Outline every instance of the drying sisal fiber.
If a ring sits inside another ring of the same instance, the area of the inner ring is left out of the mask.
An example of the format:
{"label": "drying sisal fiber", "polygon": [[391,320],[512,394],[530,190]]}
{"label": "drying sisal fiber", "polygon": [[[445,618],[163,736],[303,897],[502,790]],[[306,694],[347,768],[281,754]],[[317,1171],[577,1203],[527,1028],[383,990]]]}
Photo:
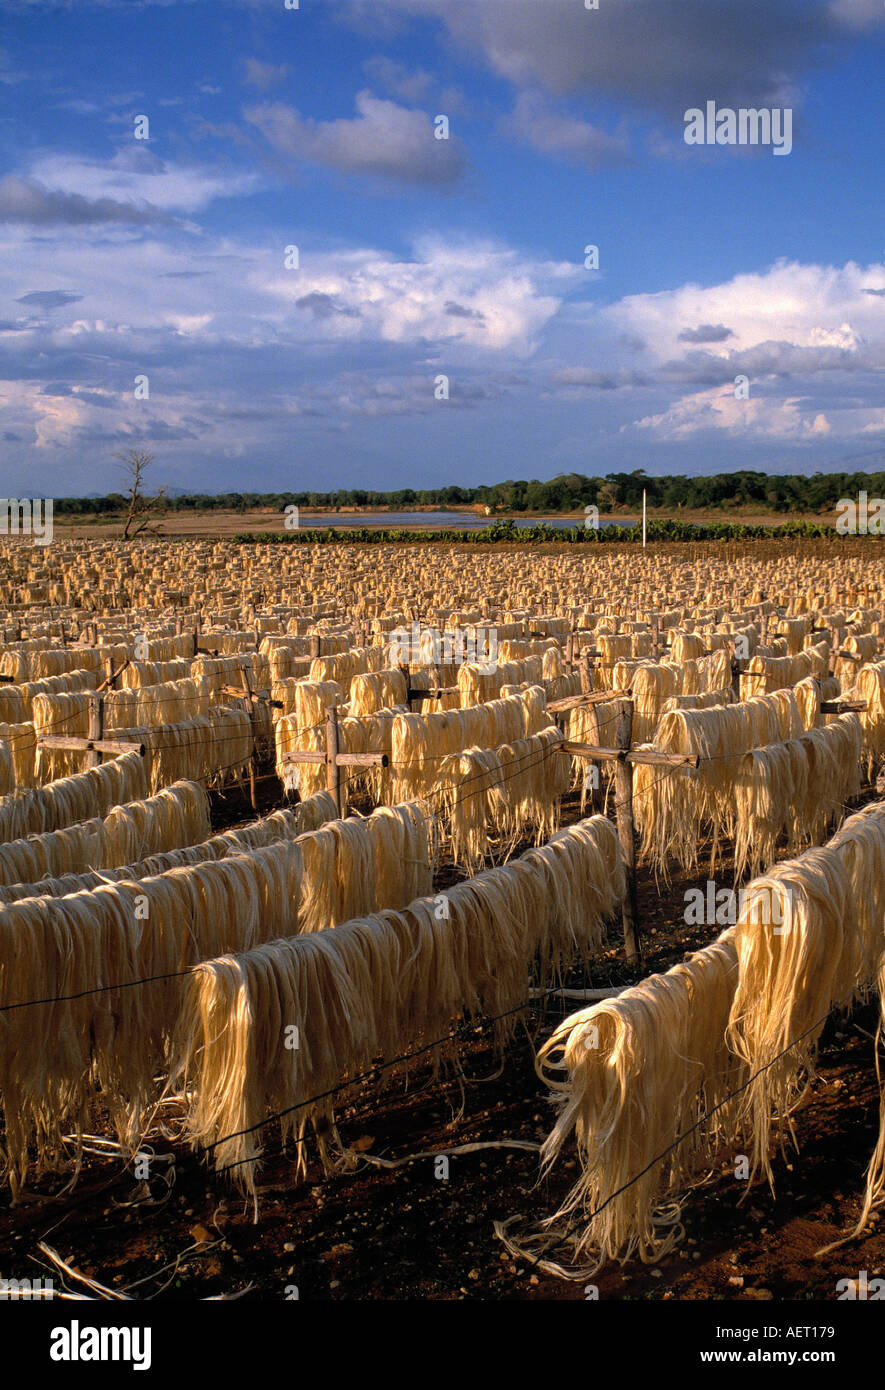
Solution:
{"label": "drying sisal fiber", "polygon": [[36,786],[36,757],[37,753],[36,734],[32,721],[8,724],[0,722],[0,738],[7,742],[12,753],[14,772],[14,789],[22,789]]}
{"label": "drying sisal fiber", "polygon": [[165,789],[152,798],[115,807],[104,817],[0,845],[0,883],[6,885],[34,882],[44,877],[79,873],[85,870],[110,868],[123,863],[132,863],[150,854],[157,854],[197,843],[209,834],[209,808],[205,791],[195,783],[182,782]]}
{"label": "drying sisal fiber", "polygon": [[525,682],[539,683],[542,679],[543,665],[541,656],[531,656],[519,661],[509,662],[490,662],[488,666],[473,662],[466,662],[459,667],[458,684],[462,708],[488,703],[500,697],[501,686],[508,684],[516,685]]}
{"label": "drying sisal fiber", "polygon": [[846,1007],[861,978],[863,955],[861,937],[849,916],[849,879],[840,855],[827,846],[781,864],[749,886],[734,934],[740,973],[727,1030],[728,1044],[753,1079],[739,1098],[739,1110],[750,1139],[751,1178],[760,1170],[774,1186],[769,1147],[772,1120],[787,1122],[813,1074],[816,1044],[832,1006],[841,999]]}
{"label": "drying sisal fiber", "polygon": [[868,772],[885,756],[885,660],[862,666],[859,672],[855,689],[850,692],[852,697],[865,702],[867,707],[860,715],[864,737],[864,750],[867,758]]}
{"label": "drying sisal fiber", "polygon": [[61,896],[100,886],[104,883],[153,877],[172,869],[220,859],[267,846],[281,840],[294,839],[338,817],[334,800],[329,792],[323,792],[300,802],[291,810],[280,810],[236,830],[230,830],[176,850],[155,854],[135,863],[98,872],[91,871],[45,878],[29,883],[17,883],[0,889],[0,903],[41,896]]}
{"label": "drying sisal fiber", "polygon": [[719,689],[714,689],[702,692],[690,694],[679,694],[670,697],[664,701],[661,714],[668,714],[671,710],[692,709],[703,709],[730,704],[735,701],[734,689],[730,686],[726,686]]}
{"label": "drying sisal fiber", "polygon": [[423,715],[402,713],[394,717],[391,734],[391,748],[394,800],[405,800],[428,794],[436,782],[439,766],[445,758],[471,747],[496,748],[538,732],[550,724],[545,695],[541,687],[533,686],[522,693],[472,706]]}
{"label": "drying sisal fiber", "polygon": [[736,819],[735,842],[735,877],[740,880],[748,867],[754,876],[774,862],[776,842],[783,833],[789,850],[797,851],[803,842],[819,844],[833,820],[842,815],[842,807],[859,792],[862,733],[856,714],[850,713],[821,728],[812,728],[799,737],[752,750],[743,756],[734,783]]}
{"label": "drying sisal fiber", "polygon": [[27,790],[0,798],[0,843],[73,825],[79,822],[105,816],[116,805],[144,798],[148,793],[144,762],[138,753],[128,753],[99,766],[38,788]]}
{"label": "drying sisal fiber", "polygon": [[703,638],[699,634],[683,631],[678,631],[673,634],[671,644],[671,661],[682,666],[687,660],[695,660],[708,654]]}
{"label": "drying sisal fiber", "polygon": [[803,730],[793,690],[781,690],[743,702],[707,708],[674,710],[662,716],[653,746],[658,751],[700,754],[701,762],[697,769],[661,769],[639,765],[634,770],[634,802],[637,825],[642,837],[642,852],[659,870],[665,872],[672,857],[685,869],[696,867],[702,828],[710,825],[714,835],[710,861],[714,863],[721,837],[735,834],[735,809],[733,786],[743,754],[751,749],[798,736]]}
{"label": "drying sisal fiber", "polygon": [[551,837],[558,823],[560,800],[570,783],[569,759],[558,750],[563,736],[554,726],[526,738],[491,749],[466,749],[441,760],[433,792],[443,805],[454,861],[473,869],[481,865],[491,848],[489,831],[493,828],[504,840],[514,844],[524,830],[532,826],[540,842]]}
{"label": "drying sisal fiber", "polygon": [[[155,1097],[154,1075],[163,1067],[166,1040],[177,1018],[182,981],[168,978],[134,988],[115,988],[132,980],[175,975],[201,959],[231,949],[243,949],[277,932],[296,930],[301,868],[300,850],[295,840],[243,855],[178,870],[134,883],[122,882],[63,897],[25,899],[0,908],[0,1003],[52,999],[52,1004],[3,1012],[0,1090],[5,1116],[5,1160],[14,1197],[28,1172],[28,1140],[35,1142],[38,1166],[57,1161],[64,1151],[60,1136],[71,1127],[80,1133],[98,1091],[121,1141],[129,1149],[137,1143],[147,1109]],[[47,1034],[56,1040],[51,1050],[44,1045]]]}
{"label": "drying sisal fiber", "polygon": [[[667,700],[680,692],[680,669],[672,664],[647,663],[639,666],[632,672],[632,691],[634,706],[633,738],[635,742],[647,742],[653,738]],[[619,674],[617,669],[614,676],[614,687],[619,688]]]}
{"label": "drying sisal fiber", "polygon": [[[645,1262],[657,1260],[673,1248],[681,1235],[679,1194],[695,1173],[698,1155],[733,1133],[733,1121],[726,1106],[712,1114],[739,1080],[739,1069],[724,1040],[737,978],[737,962],[733,929],[665,974],[653,976],[619,994],[572,1015],[559,1026],[538,1054],[538,1071],[559,1102],[560,1114],[542,1149],[542,1172],[549,1171],[571,1132],[575,1134],[582,1175],[557,1212],[546,1222],[576,1258],[590,1261],[580,1274],[590,1276],[610,1259],[626,1260],[636,1254]],[[704,1115],[710,1116],[659,1163],[653,1162]]]}
{"label": "drying sisal fiber", "polygon": [[282,715],[293,715],[298,731],[325,725],[327,708],[345,704],[344,691],[338,683],[331,681],[316,682],[291,680],[287,679],[273,685],[271,693],[273,698],[282,702]]}
{"label": "drying sisal fiber", "polygon": [[219,785],[245,773],[251,760],[253,748],[252,722],[245,710],[222,706],[211,706],[207,715],[176,723],[114,730],[114,736],[128,742],[144,744],[146,773],[152,793],[179,780],[206,780]]}
{"label": "drying sisal fiber", "polygon": [[[560,833],[549,856],[540,850],[460,884],[437,897],[417,899],[400,912],[382,912],[326,931],[272,942],[241,955],[206,962],[191,973],[179,1031],[174,1083],[192,1079],[189,1131],[195,1145],[211,1144],[218,1169],[232,1167],[232,1179],[254,1193],[255,1168],[261,1153],[258,1129],[269,1110],[290,1112],[283,1118],[283,1135],[297,1138],[300,1170],[305,1166],[303,1139],[309,1121],[320,1121],[335,1142],[331,1099],[308,1101],[354,1078],[379,1056],[391,1057],[427,1040],[446,1036],[459,1016],[500,1015],[495,1033],[500,1048],[512,1031],[536,956],[553,959],[564,929],[573,933],[571,944],[584,954],[596,949],[604,921],[624,895],[623,871],[613,825],[599,816]],[[286,1029],[297,1028],[298,1049],[286,1048]],[[327,1141],[321,1137],[321,1156],[327,1158]]]}
{"label": "drying sisal fiber", "polygon": [[809,676],[825,677],[828,673],[829,649],[827,643],[821,643],[793,656],[774,657],[757,654],[750,658],[746,670],[740,678],[742,698],[770,693],[780,688],[792,687]]}
{"label": "drying sisal fiber", "polygon": [[351,716],[358,717],[375,713],[381,709],[407,705],[408,682],[404,673],[398,669],[390,668],[368,673],[357,673],[351,680],[349,694],[349,711]]}
{"label": "drying sisal fiber", "polygon": [[[533,1251],[554,1239],[591,1264],[572,1275],[586,1277],[610,1259],[658,1260],[680,1239],[679,1212],[683,1190],[713,1165],[720,1144],[752,1154],[752,1176],[760,1171],[772,1181],[770,1154],[772,1122],[787,1123],[813,1072],[816,1046],[829,1013],[863,994],[885,943],[885,801],[850,816],[826,846],[779,865],[737,896],[736,925],[678,967],[567,1018],[539,1053],[539,1071],[559,1098],[561,1113],[542,1151],[546,1172],[574,1130],[583,1175],[541,1234],[522,1244]],[[868,1176],[868,1210],[881,1200],[885,1141],[881,1139]],[[544,1262],[542,1268],[563,1273],[559,1266]]]}
{"label": "drying sisal fiber", "polygon": [[[877,1078],[880,1088],[879,1131],[876,1145],[867,1168],[865,1190],[858,1220],[853,1230],[843,1239],[825,1247],[816,1253],[820,1256],[845,1243],[860,1236],[868,1226],[871,1216],[885,1205],[885,1090],[882,1086],[882,1078],[877,1056]],[[877,984],[880,1003],[880,1019],[877,1037],[877,1053],[879,1039],[885,1029],[885,953],[880,960],[877,975]]]}
{"label": "drying sisal fiber", "polygon": [[428,803],[417,801],[374,811],[368,818],[356,817],[330,821],[298,839],[304,863],[304,883],[298,930],[315,933],[374,911],[379,907],[399,909],[414,897],[429,894],[432,882],[431,861],[435,828]]}
{"label": "drying sisal fiber", "polygon": [[309,680],[313,683],[334,682],[345,688],[349,688],[354,677],[360,674],[377,671],[385,666],[385,648],[379,645],[369,647],[357,648],[335,654],[314,658],[309,668]]}
{"label": "drying sisal fiber", "polygon": [[[276,771],[287,791],[297,790],[303,797],[314,795],[326,784],[326,768],[324,763],[302,763],[286,761],[286,754],[298,751],[326,752],[326,736],[324,723],[318,727],[303,728],[298,715],[285,715],[275,724]],[[368,716],[338,718],[339,752],[347,753],[390,753],[392,726],[398,710],[380,710]],[[346,783],[347,792],[357,788],[365,788],[376,802],[390,800],[390,770],[379,767],[354,768]],[[393,800],[404,800],[409,798],[394,796]]]}
{"label": "drying sisal fiber", "polygon": [[18,685],[0,684],[0,721],[11,723],[22,723],[32,720],[32,708],[35,697],[44,694],[54,694],[65,691],[95,688],[98,682],[98,674],[92,670],[73,670],[64,675]]}
{"label": "drying sisal fiber", "polygon": [[154,686],[168,681],[188,678],[191,674],[191,661],[180,657],[164,660],[136,661],[131,659],[121,673],[121,684],[124,689],[137,689],[148,686]]}
{"label": "drying sisal fiber", "polygon": [[[27,1170],[29,1137],[35,1140],[40,1163],[59,1156],[62,1127],[85,1125],[96,1083],[121,1141],[127,1148],[136,1145],[149,1106],[156,1098],[154,1077],[163,1067],[168,1037],[177,1020],[182,981],[163,977],[136,989],[95,987],[173,975],[208,957],[249,949],[262,941],[316,928],[308,901],[314,888],[322,895],[328,875],[339,888],[342,908],[358,899],[362,913],[391,905],[380,895],[390,895],[399,906],[415,886],[426,892],[430,885],[428,808],[415,806],[389,809],[365,820],[337,821],[314,832],[208,862],[179,867],[133,882],[121,880],[67,896],[21,899],[0,908],[0,1005],[35,999],[52,999],[37,1030],[30,1009],[0,1011],[5,1055],[0,1060],[0,1089],[6,1117],[6,1153],[10,1182],[17,1193]],[[313,843],[324,835],[333,848],[332,861],[320,860],[323,882],[311,884]],[[43,1047],[43,1025],[58,1039],[53,1050]]]}

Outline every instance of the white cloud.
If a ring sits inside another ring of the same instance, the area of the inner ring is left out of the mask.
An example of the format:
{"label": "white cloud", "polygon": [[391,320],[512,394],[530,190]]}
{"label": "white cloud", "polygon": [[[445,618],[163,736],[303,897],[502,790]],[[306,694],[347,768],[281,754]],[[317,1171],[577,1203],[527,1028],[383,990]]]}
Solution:
{"label": "white cloud", "polygon": [[533,352],[540,331],[560,309],[562,293],[580,280],[580,272],[571,264],[530,262],[508,248],[484,243],[454,248],[446,243],[426,241],[417,245],[415,260],[400,261],[382,252],[359,250],[342,254],[305,257],[300,272],[280,275],[264,287],[294,304],[311,296],[325,297],[311,302],[314,308],[321,302],[330,312],[310,315],[314,333],[332,338],[375,340],[394,343],[436,342],[494,352],[509,351],[522,355]]}
{"label": "white cloud", "polygon": [[120,203],[142,205],[147,202],[154,208],[185,213],[201,211],[216,198],[239,196],[255,191],[262,183],[256,174],[181,165],[161,159],[133,137],[131,145],[122,147],[108,161],[57,153],[50,153],[37,158],[30,171],[32,178],[51,189],[92,200],[109,199]]}
{"label": "white cloud", "polygon": [[714,325],[729,330],[729,337],[706,345],[707,356],[729,362],[740,353],[766,343],[813,348],[834,347],[856,353],[863,341],[885,341],[885,299],[866,293],[867,286],[881,280],[882,267],[865,268],[851,262],[840,268],[782,261],[764,271],[739,275],[721,284],[705,287],[691,284],[658,293],[629,296],[602,312],[612,325],[644,340],[650,355],[661,363],[684,353],[686,338],[700,325]]}

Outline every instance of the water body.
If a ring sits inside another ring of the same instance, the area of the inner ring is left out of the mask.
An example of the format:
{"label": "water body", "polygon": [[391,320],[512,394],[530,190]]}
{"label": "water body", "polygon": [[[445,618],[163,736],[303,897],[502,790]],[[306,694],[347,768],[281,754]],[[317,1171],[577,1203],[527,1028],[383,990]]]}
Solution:
{"label": "water body", "polygon": [[[583,519],[552,517],[537,519],[523,518],[517,515],[511,518],[503,516],[483,517],[468,513],[432,512],[404,512],[322,514],[318,516],[301,513],[301,529],[311,529],[323,527],[352,527],[385,528],[414,525],[423,529],[441,528],[470,530],[481,529],[499,522],[512,519],[520,527],[530,528],[542,524],[559,529],[565,529],[583,526]],[[612,520],[600,519],[600,528],[620,524]]]}

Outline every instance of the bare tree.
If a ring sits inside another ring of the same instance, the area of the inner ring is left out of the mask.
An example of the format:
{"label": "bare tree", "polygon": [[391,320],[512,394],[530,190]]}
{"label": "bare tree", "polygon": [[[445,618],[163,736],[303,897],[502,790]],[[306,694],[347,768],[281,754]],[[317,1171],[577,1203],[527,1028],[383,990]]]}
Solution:
{"label": "bare tree", "polygon": [[166,489],[161,487],[152,495],[148,495],[143,491],[145,474],[153,461],[153,454],[145,450],[132,448],[113,456],[120,461],[119,465],[127,478],[127,511],[121,539],[130,540],[143,533],[160,534],[159,527],[152,519],[165,501]]}

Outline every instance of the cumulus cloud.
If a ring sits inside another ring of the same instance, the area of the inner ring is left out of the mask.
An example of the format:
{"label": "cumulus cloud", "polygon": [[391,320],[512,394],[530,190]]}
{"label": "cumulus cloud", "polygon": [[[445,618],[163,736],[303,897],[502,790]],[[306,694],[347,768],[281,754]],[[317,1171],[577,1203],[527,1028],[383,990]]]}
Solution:
{"label": "cumulus cloud", "polygon": [[10,175],[0,179],[0,222],[48,226],[79,226],[113,223],[140,225],[165,221],[168,217],[163,211],[148,204],[119,201],[108,197],[89,198],[78,193],[48,188],[36,179],[25,179]]}
{"label": "cumulus cloud", "polygon": [[[179,213],[197,212],[217,198],[239,196],[253,192],[262,185],[256,173],[182,165],[159,157],[142,142],[133,141],[105,160],[54,153],[37,158],[30,171],[32,178],[70,197],[98,201],[116,200],[119,205],[137,208],[147,203],[155,220],[158,216],[157,209]],[[90,220],[150,220],[143,215]]]}
{"label": "cumulus cloud", "polygon": [[885,331],[885,303],[866,294],[866,282],[882,274],[878,267],[866,269],[850,261],[843,268],[781,261],[763,271],[742,274],[720,284],[704,287],[691,284],[654,294],[628,296],[604,311],[606,318],[621,330],[642,337],[651,356],[661,362],[678,356],[681,343],[699,340],[683,336],[701,325],[729,325],[730,335],[717,354],[729,363],[734,355],[763,344],[778,343],[794,347],[835,348],[857,353],[862,340],[882,341]]}
{"label": "cumulus cloud", "polygon": [[417,245],[414,260],[400,260],[381,252],[361,250],[335,255],[313,256],[296,276],[284,275],[263,288],[298,305],[307,300],[320,329],[333,337],[403,343],[440,343],[484,352],[509,351],[523,355],[532,353],[540,331],[560,309],[562,293],[581,281],[581,271],[572,264],[534,262],[503,246],[483,243],[459,247],[427,240]]}
{"label": "cumulus cloud", "polygon": [[660,439],[679,441],[704,431],[725,431],[747,438],[801,441],[820,437],[831,433],[831,427],[824,413],[809,410],[805,401],[795,397],[784,398],[752,397],[746,400],[736,398],[733,387],[719,387],[685,397],[664,412],[639,419],[635,428],[652,432]]}
{"label": "cumulus cloud", "polygon": [[509,128],[515,136],[539,152],[561,158],[580,165],[593,173],[604,165],[623,163],[629,158],[629,140],[622,134],[614,136],[580,119],[555,111],[539,93],[521,92],[517,99]]}
{"label": "cumulus cloud", "polygon": [[684,0],[631,0],[630,5],[601,3],[598,10],[588,10],[574,0],[485,0],[475,5],[457,0],[388,0],[387,10],[441,20],[457,45],[482,56],[492,71],[521,87],[541,85],[553,93],[624,97],[640,108],[652,107],[678,120],[685,109],[713,95],[720,105],[780,104],[787,94],[794,96],[798,76],[859,25],[883,22],[872,0],[772,0],[748,13],[747,0],[718,0],[717,4],[686,4]]}
{"label": "cumulus cloud", "polygon": [[426,112],[404,107],[363,90],[355,98],[357,117],[321,122],[303,117],[295,108],[279,103],[264,104],[244,112],[246,119],[258,128],[277,152],[292,160],[321,165],[343,173],[355,173],[414,186],[451,186],[461,179],[468,165],[463,145],[456,138],[436,139],[432,120]]}
{"label": "cumulus cloud", "polygon": [[405,101],[415,105],[427,101],[434,87],[434,77],[422,68],[410,68],[384,55],[374,55],[363,62],[363,70],[371,81],[391,92]]}

